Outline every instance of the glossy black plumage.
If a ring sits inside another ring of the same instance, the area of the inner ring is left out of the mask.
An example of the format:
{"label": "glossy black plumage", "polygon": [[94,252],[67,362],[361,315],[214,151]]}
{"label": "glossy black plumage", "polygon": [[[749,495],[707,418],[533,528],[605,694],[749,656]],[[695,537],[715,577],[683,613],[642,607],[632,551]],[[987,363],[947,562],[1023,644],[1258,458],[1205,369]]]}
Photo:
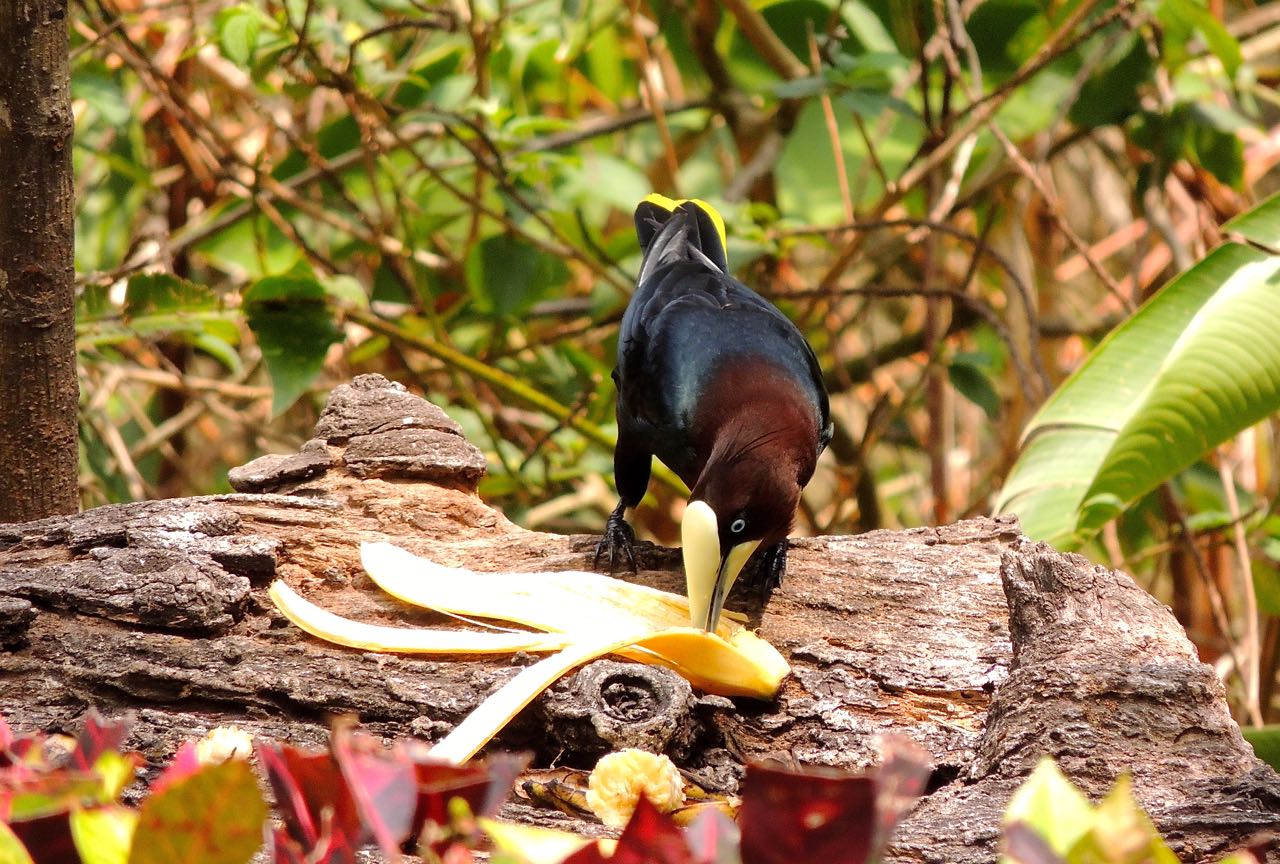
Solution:
{"label": "glossy black plumage", "polygon": [[[727,274],[725,250],[710,214],[691,201],[670,210],[645,202],[636,212],[637,232],[645,254],[638,283],[621,323],[616,372],[619,437],[615,453],[615,476],[621,499],[600,550],[630,555],[631,529],[621,520],[625,507],[638,505],[649,481],[651,457],[656,455],[695,491],[717,499],[712,504],[733,512],[720,514],[724,528],[738,516],[749,517],[750,536],[774,544],[784,540],[794,514],[795,500],[831,434],[828,401],[815,355],[795,325],[769,301]],[[714,488],[722,478],[745,490],[732,502]],[[756,478],[746,461],[759,460],[755,473],[771,475]],[[796,466],[778,473],[776,463]]]}

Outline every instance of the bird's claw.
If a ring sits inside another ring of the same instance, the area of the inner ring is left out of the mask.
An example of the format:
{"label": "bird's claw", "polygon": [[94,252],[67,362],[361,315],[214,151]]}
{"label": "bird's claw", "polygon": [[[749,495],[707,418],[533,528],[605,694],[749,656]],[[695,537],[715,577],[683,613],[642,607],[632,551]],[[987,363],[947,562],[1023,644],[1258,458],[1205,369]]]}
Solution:
{"label": "bird's claw", "polygon": [[761,603],[766,602],[772,591],[781,585],[786,568],[788,543],[784,540],[766,549],[748,565],[742,574],[742,580],[746,586],[756,591]]}
{"label": "bird's claw", "polygon": [[610,574],[616,570],[619,549],[627,560],[631,572],[637,572],[637,565],[633,547],[635,542],[634,530],[625,520],[620,512],[616,512],[609,517],[603,534],[595,549],[592,565],[593,569],[599,569],[600,558],[607,552]]}

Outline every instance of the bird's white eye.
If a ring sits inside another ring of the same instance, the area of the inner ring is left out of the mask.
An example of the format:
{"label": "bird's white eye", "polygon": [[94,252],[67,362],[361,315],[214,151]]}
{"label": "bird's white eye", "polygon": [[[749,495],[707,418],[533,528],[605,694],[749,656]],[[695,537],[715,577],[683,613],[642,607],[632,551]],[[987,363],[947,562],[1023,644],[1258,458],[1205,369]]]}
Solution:
{"label": "bird's white eye", "polygon": [[730,531],[735,534],[740,534],[746,529],[746,520],[740,517],[731,522]]}

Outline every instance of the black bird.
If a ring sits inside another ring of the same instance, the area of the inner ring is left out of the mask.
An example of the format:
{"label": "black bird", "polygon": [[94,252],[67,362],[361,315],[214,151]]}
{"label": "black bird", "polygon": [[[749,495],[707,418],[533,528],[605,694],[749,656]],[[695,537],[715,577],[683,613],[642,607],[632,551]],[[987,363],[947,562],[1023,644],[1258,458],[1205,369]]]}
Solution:
{"label": "black bird", "polygon": [[683,555],[694,626],[715,630],[726,595],[748,560],[757,552],[752,580],[765,591],[777,586],[785,572],[787,540],[801,492],[832,434],[827,396],[815,354],[795,325],[767,300],[729,275],[722,217],[706,202],[649,195],[637,208],[634,221],[644,256],[635,291],[621,321],[616,368],[618,439],[614,456],[616,482],[620,498],[595,553],[595,563],[606,553],[612,568],[620,551],[634,568],[633,531],[624,518],[625,509],[639,504],[649,483],[652,456],[657,456],[692,489],[682,524]]}

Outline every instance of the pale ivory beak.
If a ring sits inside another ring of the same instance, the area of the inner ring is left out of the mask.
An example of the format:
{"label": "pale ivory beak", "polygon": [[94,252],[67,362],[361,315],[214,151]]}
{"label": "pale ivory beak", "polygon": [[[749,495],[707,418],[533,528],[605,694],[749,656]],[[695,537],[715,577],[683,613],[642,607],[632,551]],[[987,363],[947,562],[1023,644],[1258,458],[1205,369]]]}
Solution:
{"label": "pale ivory beak", "polygon": [[741,570],[759,544],[759,540],[746,541],[731,547],[725,554],[721,553],[716,515],[709,505],[702,501],[692,501],[687,506],[682,521],[682,547],[692,625],[714,633],[720,617],[724,601]]}

